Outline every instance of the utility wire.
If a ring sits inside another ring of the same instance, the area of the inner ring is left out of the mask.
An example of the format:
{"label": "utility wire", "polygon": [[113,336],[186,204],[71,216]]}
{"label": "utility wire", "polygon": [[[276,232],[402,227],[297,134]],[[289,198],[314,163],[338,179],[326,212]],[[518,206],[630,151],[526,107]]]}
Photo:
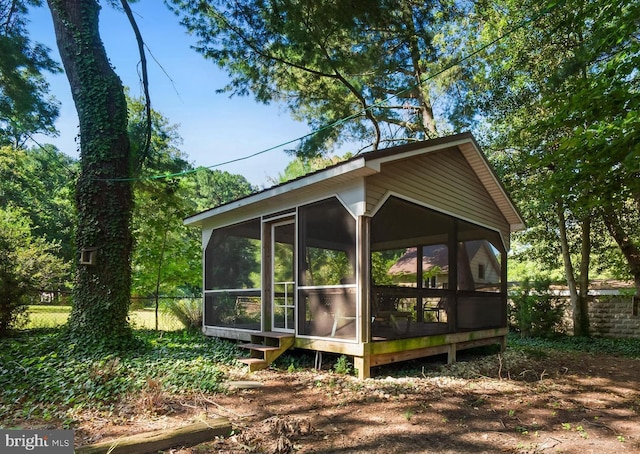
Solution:
{"label": "utility wire", "polygon": [[300,141],[326,130],[333,128],[353,119],[361,116],[371,109],[382,107],[386,103],[395,98],[418,87],[479,54],[526,26],[538,20],[566,2],[566,0],[551,1],[546,8],[536,15],[530,18],[524,19],[515,26],[496,38],[490,42],[481,46],[470,53],[449,64],[444,66],[439,70],[431,74],[420,82],[407,88],[397,92],[374,104],[353,114],[335,121],[309,133],[304,135],[248,155],[215,164],[208,166],[200,166],[196,168],[184,171],[174,173],[140,177],[126,178],[93,179],[99,181],[127,182],[131,181],[152,180],[177,177],[191,174],[204,169],[213,169],[237,162],[244,161],[296,142]]}

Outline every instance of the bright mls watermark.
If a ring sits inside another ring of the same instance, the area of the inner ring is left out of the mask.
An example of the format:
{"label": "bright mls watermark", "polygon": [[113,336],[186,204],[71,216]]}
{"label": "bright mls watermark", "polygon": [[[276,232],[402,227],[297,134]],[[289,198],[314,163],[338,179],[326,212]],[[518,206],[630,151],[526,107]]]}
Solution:
{"label": "bright mls watermark", "polygon": [[6,430],[0,429],[0,453],[4,454],[25,453],[70,454],[74,453],[74,430]]}

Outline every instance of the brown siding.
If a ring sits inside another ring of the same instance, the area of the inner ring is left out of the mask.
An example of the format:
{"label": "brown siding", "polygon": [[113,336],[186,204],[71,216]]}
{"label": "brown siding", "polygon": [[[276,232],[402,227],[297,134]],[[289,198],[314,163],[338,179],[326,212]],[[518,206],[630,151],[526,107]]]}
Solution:
{"label": "brown siding", "polygon": [[500,230],[508,241],[509,233],[509,225],[489,194],[457,147],[401,161],[382,164],[381,173],[366,178],[366,191],[367,213],[371,212],[387,191],[391,191],[458,217]]}

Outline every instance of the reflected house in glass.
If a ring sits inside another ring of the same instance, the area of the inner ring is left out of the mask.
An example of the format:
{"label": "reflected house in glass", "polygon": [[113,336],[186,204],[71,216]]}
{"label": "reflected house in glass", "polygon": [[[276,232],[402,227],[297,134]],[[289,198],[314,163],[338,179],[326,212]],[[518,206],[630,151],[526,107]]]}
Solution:
{"label": "reflected house in glass", "polygon": [[244,341],[253,356],[246,361],[253,371],[265,367],[289,346],[352,356],[360,377],[368,377],[373,366],[444,353],[454,362],[457,350],[496,343],[504,347],[507,330],[506,297],[506,252],[509,248],[510,232],[523,228],[525,224],[471,134],[467,133],[366,153],[341,163],[187,218],[185,224],[201,226],[203,243],[204,334]]}
{"label": "reflected house in glass", "polygon": [[[464,242],[466,253],[463,257],[468,259],[458,263],[460,274],[463,265],[468,277],[473,281],[472,288],[479,288],[481,284],[492,286],[500,282],[501,265],[498,261],[499,252],[492,247],[490,242],[482,240]],[[430,288],[447,288],[449,267],[448,262],[448,249],[446,245],[430,245],[422,247],[422,266],[423,286]],[[388,273],[392,277],[393,281],[398,283],[407,282],[413,284],[417,276],[417,247],[407,248],[403,255],[389,268]]]}

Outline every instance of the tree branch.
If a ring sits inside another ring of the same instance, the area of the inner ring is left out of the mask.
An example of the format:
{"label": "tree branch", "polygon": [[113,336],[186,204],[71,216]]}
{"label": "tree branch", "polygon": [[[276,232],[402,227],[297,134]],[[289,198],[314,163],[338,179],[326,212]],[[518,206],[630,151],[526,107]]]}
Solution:
{"label": "tree branch", "polygon": [[321,77],[336,78],[335,75],[316,70],[284,59],[268,53],[263,52],[261,48],[248,37],[237,27],[231,24],[223,15],[219,14],[217,10],[209,5],[207,5],[208,11],[222,21],[226,27],[234,33],[254,52],[258,55],[263,58],[281,63],[284,65],[304,71]]}
{"label": "tree branch", "polygon": [[372,149],[377,150],[379,147],[381,136],[380,126],[378,121],[371,111],[371,109],[364,97],[336,68],[325,46],[319,43],[320,49],[329,64],[333,70],[336,77],[359,101],[362,107],[362,111],[366,117],[371,121],[375,130],[375,138]]}
{"label": "tree branch", "polygon": [[11,5],[7,13],[7,17],[5,23],[4,22],[4,27],[8,35],[10,27],[12,17],[15,12],[17,8],[17,0],[12,0]]}
{"label": "tree branch", "polygon": [[149,153],[152,131],[151,104],[149,92],[149,85],[146,56],[144,48],[144,41],[127,0],[121,0],[121,4],[131,25],[135,35],[138,47],[142,72],[142,81],[145,100],[146,132],[144,145],[138,158],[137,166],[140,170],[145,160],[149,157]]}

